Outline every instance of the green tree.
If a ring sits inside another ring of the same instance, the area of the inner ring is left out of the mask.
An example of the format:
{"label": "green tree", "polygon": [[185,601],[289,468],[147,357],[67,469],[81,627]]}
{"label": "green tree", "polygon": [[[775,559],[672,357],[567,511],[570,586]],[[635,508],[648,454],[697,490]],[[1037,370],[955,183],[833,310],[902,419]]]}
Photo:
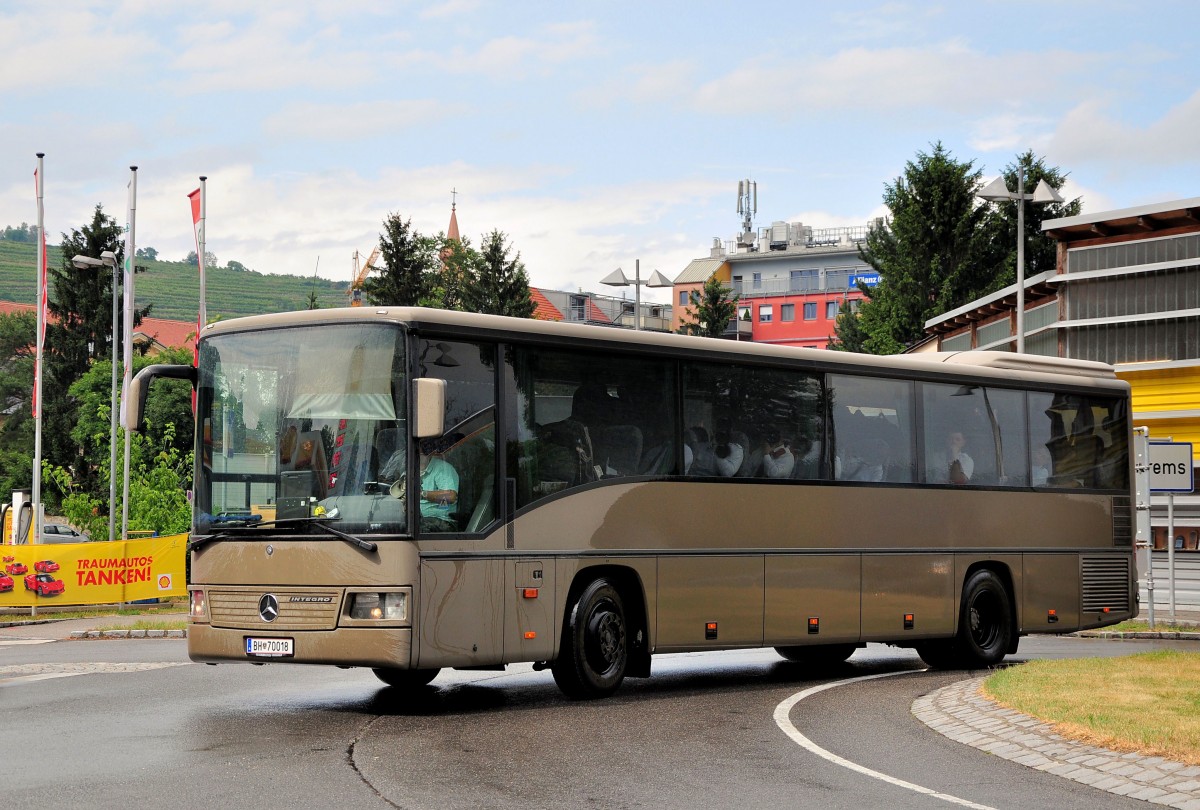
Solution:
{"label": "green tree", "polygon": [[37,228],[26,223],[22,222],[20,226],[15,228],[8,225],[0,235],[0,239],[11,241],[29,243],[35,241]]}
{"label": "green tree", "polygon": [[135,258],[141,259],[145,259],[149,261],[157,261],[158,255],[158,251],[152,247],[142,247],[135,250]]}
{"label": "green tree", "polygon": [[[106,536],[110,471],[111,362],[106,359],[95,363],[70,389],[70,396],[78,404],[76,422],[70,436],[79,448],[79,458],[72,473],[57,465],[47,465],[50,478],[64,498],[64,515],[83,526],[88,514],[100,517],[103,525],[101,534]],[[167,459],[177,478],[177,493],[154,495],[153,502],[174,501],[176,494],[182,497],[191,485],[191,467],[179,467],[182,459],[190,455],[193,444],[194,421],[191,410],[191,386],[182,380],[158,380],[147,395],[145,429],[131,437],[130,528],[163,531],[159,526],[134,526],[133,513],[142,507],[134,487],[139,475],[161,481],[164,473],[151,474],[158,463],[153,459]],[[134,356],[135,372],[153,363],[191,365],[189,349],[167,349],[154,357]],[[117,427],[118,466],[115,472],[118,494],[123,490],[123,460],[124,430]]]}
{"label": "green tree", "polygon": [[528,274],[518,252],[515,256],[511,256],[512,249],[504,232],[495,229],[484,237],[478,255],[476,279],[471,298],[472,311],[523,318],[531,318],[535,308],[531,293]]}
{"label": "green tree", "polygon": [[31,488],[34,432],[31,408],[31,396],[33,381],[33,349],[37,318],[31,313],[0,314],[0,401],[7,410],[7,416],[0,428],[0,492]]}
{"label": "green tree", "polygon": [[[983,228],[988,209],[975,199],[981,174],[972,161],[958,162],[939,141],[930,153],[918,152],[916,159],[906,163],[905,174],[886,186],[883,199],[891,213],[890,225],[870,229],[859,256],[882,275],[877,287],[860,286],[866,296],[860,308],[861,326],[868,334],[861,344],[866,353],[894,354],[921,337],[925,320],[971,298],[991,286],[996,270],[985,265],[986,235]],[[845,343],[835,329],[838,344]]]}
{"label": "green tree", "polygon": [[[885,188],[884,201],[893,215],[888,227],[872,228],[859,255],[881,274],[880,283],[872,289],[859,284],[865,295],[857,320],[839,319],[830,347],[880,354],[896,353],[922,337],[926,320],[1016,282],[1017,206],[1008,200],[989,206],[978,201],[981,173],[972,162],[959,162],[938,142],[930,155],[921,152],[907,164],[905,174]],[[1041,233],[1041,223],[1047,219],[1079,214],[1080,199],[1040,206],[1025,204],[1026,277],[1055,268],[1057,243]],[[1058,189],[1067,175],[1029,151],[1019,155],[1003,172],[1010,189],[1016,191],[1017,166],[1024,167],[1027,194],[1043,179]]]}
{"label": "green tree", "polygon": [[439,244],[440,270],[428,273],[426,280],[426,290],[419,303],[423,306],[460,311],[472,311],[475,289],[478,282],[477,268],[480,262],[479,254],[472,248],[468,238],[456,239],[446,238],[443,234],[438,237]]}
{"label": "green tree", "polygon": [[[54,287],[48,307],[52,318],[47,328],[42,389],[43,459],[72,470],[79,458],[79,449],[71,438],[77,407],[68,394],[70,388],[87,370],[92,360],[110,356],[112,341],[112,293],[113,275],[107,267],[82,269],[73,267],[72,259],[76,254],[98,258],[102,251],[111,250],[116,254],[118,263],[123,264],[122,228],[97,205],[89,224],[62,236],[62,265],[49,268],[49,283]],[[91,491],[96,488],[95,481],[87,479],[87,471],[82,469],[84,489]]]}
{"label": "green tree", "polygon": [[362,289],[367,303],[376,306],[417,306],[430,291],[430,278],[438,266],[438,239],[420,234],[412,228],[411,219],[404,221],[399,214],[391,213],[384,220],[384,230],[380,237],[380,255],[383,265],[380,273],[370,276],[363,282]]}
{"label": "green tree", "polygon": [[739,297],[732,294],[732,289],[724,285],[713,276],[705,284],[702,291],[689,291],[689,305],[685,310],[685,317],[690,320],[682,324],[678,331],[683,334],[713,337],[720,337],[736,313]]}
{"label": "green tree", "polygon": [[845,298],[841,303],[835,321],[835,336],[831,336],[827,345],[829,349],[861,353],[865,351],[863,347],[867,336],[855,307],[850,298]]}

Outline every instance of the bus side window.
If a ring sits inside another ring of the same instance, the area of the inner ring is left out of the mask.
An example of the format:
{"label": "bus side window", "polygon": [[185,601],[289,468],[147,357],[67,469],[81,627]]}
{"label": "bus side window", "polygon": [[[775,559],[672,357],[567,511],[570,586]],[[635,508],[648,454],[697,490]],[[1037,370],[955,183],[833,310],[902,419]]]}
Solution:
{"label": "bus side window", "polygon": [[497,348],[495,344],[420,340],[418,344],[421,375],[446,380],[445,432],[435,444],[444,461],[452,466],[459,479],[457,498],[444,517],[454,531],[482,532],[495,518],[496,491],[495,370]]}
{"label": "bus side window", "polygon": [[1123,401],[1072,394],[1057,394],[1033,392],[1028,395],[1034,486],[1126,489],[1128,485],[1128,471],[1123,459],[1127,458],[1128,421]]}
{"label": "bus side window", "polygon": [[673,408],[665,403],[674,403],[673,378],[669,361],[636,355],[620,356],[581,353],[565,350],[513,347],[509,353],[510,372],[504,387],[508,406],[509,476],[515,479],[519,507],[584,484],[620,477],[669,474],[675,467]]}
{"label": "bus side window", "polygon": [[833,419],[831,435],[835,478],[840,480],[877,481],[907,483],[915,480],[915,464],[913,446],[913,416],[914,384],[907,381],[835,375],[829,375],[828,383]]}

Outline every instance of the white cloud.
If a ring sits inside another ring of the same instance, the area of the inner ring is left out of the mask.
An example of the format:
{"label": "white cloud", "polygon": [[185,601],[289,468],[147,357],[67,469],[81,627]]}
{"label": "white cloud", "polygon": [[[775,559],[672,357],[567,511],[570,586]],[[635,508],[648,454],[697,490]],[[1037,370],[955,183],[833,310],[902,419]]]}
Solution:
{"label": "white cloud", "polygon": [[826,57],[798,59],[769,54],[746,60],[730,72],[699,87],[691,100],[699,109],[717,109],[733,100],[749,100],[785,118],[825,111],[860,110],[869,115],[899,110],[916,112],[931,109],[974,114],[996,107],[1019,109],[1034,103],[1027,88],[1038,87],[1038,98],[1054,98],[1079,77],[1086,75],[1103,56],[1061,51],[985,53],[956,40],[920,47],[848,48]]}
{"label": "white cloud", "polygon": [[444,0],[444,2],[437,2],[423,10],[419,15],[422,19],[434,19],[451,18],[469,14],[479,8],[479,0]]}
{"label": "white cloud", "polygon": [[292,104],[263,119],[263,133],[270,137],[283,139],[306,138],[343,142],[379,137],[401,130],[424,126],[460,114],[466,110],[465,105],[444,103],[432,100],[383,100],[376,102],[346,104],[309,102]]}
{"label": "white cloud", "polygon": [[1072,108],[1062,119],[1049,144],[1062,159],[1073,163],[1092,162],[1110,163],[1127,166],[1157,166],[1177,164],[1182,161],[1192,163],[1200,160],[1200,139],[1195,135],[1200,129],[1200,91],[1196,91],[1191,96],[1167,109],[1160,118],[1144,124],[1117,117],[1110,106],[1098,101],[1089,101]]}
{"label": "white cloud", "polygon": [[185,78],[176,85],[179,92],[243,92],[261,90],[280,91],[293,88],[343,88],[373,80],[379,73],[379,58],[345,37],[335,24],[314,28],[303,10],[284,10],[258,14],[243,24],[228,20],[191,24],[178,30],[181,49],[169,65]]}
{"label": "white cloud", "polygon": [[592,23],[584,21],[543,25],[537,30],[520,36],[512,35],[492,38],[473,48],[457,46],[441,52],[423,49],[400,54],[390,60],[393,64],[405,67],[422,66],[431,70],[455,74],[475,75],[490,80],[511,80],[532,76],[550,76],[565,63],[583,60],[602,54],[604,50]]}

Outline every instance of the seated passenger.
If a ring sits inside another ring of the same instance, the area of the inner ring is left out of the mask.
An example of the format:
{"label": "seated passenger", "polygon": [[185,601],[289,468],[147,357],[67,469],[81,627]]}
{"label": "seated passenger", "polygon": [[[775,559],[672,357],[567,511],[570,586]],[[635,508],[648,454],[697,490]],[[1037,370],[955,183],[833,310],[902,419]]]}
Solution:
{"label": "seated passenger", "polygon": [[763,448],[762,465],[762,474],[768,478],[791,478],[796,462],[796,456],[786,442],[782,441],[778,430],[770,430],[767,435]]}
{"label": "seated passenger", "polygon": [[1051,457],[1049,452],[1044,445],[1034,448],[1033,455],[1032,480],[1031,479],[1032,486],[1037,487],[1047,486],[1051,471]]}
{"label": "seated passenger", "polygon": [[947,436],[945,449],[933,455],[928,474],[928,481],[935,483],[947,483],[960,485],[969,483],[974,471],[974,461],[965,451],[966,440],[962,432],[952,430]]}
{"label": "seated passenger", "polygon": [[716,473],[723,477],[731,477],[737,474],[741,467],[746,455],[746,448],[732,438],[729,419],[722,418],[718,423],[713,452],[715,457]]}
{"label": "seated passenger", "polygon": [[420,445],[420,529],[425,532],[440,532],[457,531],[457,526],[453,518],[457,509],[459,476],[455,468],[442,458],[435,439],[423,439]]}
{"label": "seated passenger", "polygon": [[685,431],[685,446],[691,450],[692,457],[690,463],[685,457],[685,474],[695,476],[703,476],[714,475],[716,471],[715,458],[707,430],[701,426],[695,426]]}
{"label": "seated passenger", "polygon": [[866,439],[860,448],[852,450],[847,459],[841,466],[837,476],[842,480],[873,482],[884,481],[884,472],[889,450],[886,442],[880,439]]}

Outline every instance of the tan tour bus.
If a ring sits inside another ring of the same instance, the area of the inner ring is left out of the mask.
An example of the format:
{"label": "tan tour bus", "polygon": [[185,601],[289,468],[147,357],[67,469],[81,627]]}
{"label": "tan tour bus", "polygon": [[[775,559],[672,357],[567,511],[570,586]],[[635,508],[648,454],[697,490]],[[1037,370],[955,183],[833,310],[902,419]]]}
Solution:
{"label": "tan tour bus", "polygon": [[127,424],[140,424],[148,384],[155,376],[191,379],[198,395],[188,650],[193,661],[367,666],[393,686],[424,686],[443,668],[498,669],[519,661],[550,669],[561,690],[574,698],[610,695],[626,677],[648,677],[653,653],[773,647],[786,659],[818,663],[844,660],[869,641],[914,648],[930,665],[978,667],[998,663],[1028,633],[1062,633],[1115,623],[1136,614],[1128,387],[1104,364],[992,352],[876,357],[416,308],[362,307],[269,315],[214,323],[203,330],[197,368],[154,365],[133,380]]}

